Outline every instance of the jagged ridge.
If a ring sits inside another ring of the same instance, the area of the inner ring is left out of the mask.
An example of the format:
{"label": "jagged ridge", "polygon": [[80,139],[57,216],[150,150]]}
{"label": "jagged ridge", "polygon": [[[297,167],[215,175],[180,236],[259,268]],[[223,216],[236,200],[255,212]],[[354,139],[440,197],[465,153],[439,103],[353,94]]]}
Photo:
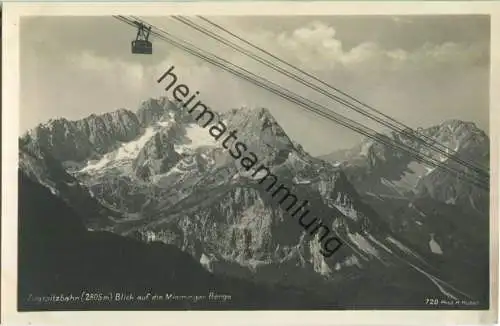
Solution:
{"label": "jagged ridge", "polygon": [[[106,135],[117,135],[117,139],[102,142],[108,146],[97,154],[64,154],[64,150],[55,149],[60,144],[64,148],[65,139],[61,136],[31,137],[22,141],[25,146],[36,147],[51,154],[55,154],[68,167],[67,157],[81,159],[72,170],[76,178],[88,187],[101,203],[122,213],[125,220],[115,225],[113,231],[119,234],[127,234],[146,241],[154,239],[173,244],[186,251],[210,269],[222,273],[274,281],[287,275],[285,282],[295,283],[303,278],[302,286],[329,291],[346,278],[363,277],[389,266],[411,280],[400,289],[412,289],[407,302],[421,302],[419,289],[431,285],[432,291],[441,291],[433,285],[434,280],[410,267],[418,263],[419,250],[408,249],[408,244],[394,235],[387,222],[362,201],[341,169],[312,157],[287,137],[267,109],[240,109],[225,113],[222,117],[232,129],[239,130],[238,138],[246,143],[266,164],[301,200],[311,198],[310,206],[347,244],[333,260],[326,260],[319,254],[320,248],[317,239],[304,236],[300,227],[248,172],[242,170],[223,148],[211,139],[208,130],[196,125],[193,117],[166,99],[145,101],[135,117],[141,131],[127,141],[123,132],[108,130],[116,124],[109,122],[109,128],[102,128],[104,136],[97,132],[93,139],[108,139]],[[402,262],[394,256],[396,252],[403,257]],[[448,291],[460,295],[448,287]]]}

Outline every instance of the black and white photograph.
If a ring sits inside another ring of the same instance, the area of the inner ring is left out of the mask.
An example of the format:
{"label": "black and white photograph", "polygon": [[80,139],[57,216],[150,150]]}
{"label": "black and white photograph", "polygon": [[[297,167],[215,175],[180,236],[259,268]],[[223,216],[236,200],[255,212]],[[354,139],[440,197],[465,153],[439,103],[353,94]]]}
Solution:
{"label": "black and white photograph", "polygon": [[17,182],[17,268],[16,305],[18,311],[145,311],[370,310],[491,310],[491,306],[490,135],[491,16],[486,14],[312,15],[250,13],[242,15],[172,14],[159,10],[151,14],[67,15],[32,15],[19,17],[19,112]]}

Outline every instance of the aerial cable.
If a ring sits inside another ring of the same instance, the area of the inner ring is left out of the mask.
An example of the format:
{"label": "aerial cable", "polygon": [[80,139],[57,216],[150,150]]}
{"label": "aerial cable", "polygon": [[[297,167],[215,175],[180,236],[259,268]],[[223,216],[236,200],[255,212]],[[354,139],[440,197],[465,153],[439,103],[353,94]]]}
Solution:
{"label": "aerial cable", "polygon": [[[261,58],[247,51],[220,37],[192,22],[187,19],[180,17],[174,16],[173,18],[213,38],[234,49],[239,52],[251,57],[255,60],[259,62],[263,63],[277,71],[281,72],[297,81],[304,83],[308,86],[332,98],[332,95],[336,101],[347,106],[352,108],[359,112],[361,109],[354,107],[349,103],[338,97],[329,93],[325,93],[322,89],[320,89],[315,85],[305,82],[301,78],[286,71],[281,68],[276,66],[272,63]],[[476,167],[472,165],[467,162],[455,157],[451,157],[453,161],[457,161],[462,165],[466,165],[470,168],[476,172],[483,172],[486,176],[488,172],[480,171]],[[387,124],[380,120],[380,118],[369,116],[369,117],[378,122],[388,126]],[[396,130],[398,132],[403,133],[407,135],[407,131]],[[360,113],[366,116],[363,110]],[[417,138],[420,142],[424,142],[422,140]],[[446,156],[450,157],[449,155]]]}
{"label": "aerial cable", "polygon": [[[225,32],[252,47],[268,55],[282,63],[300,72],[314,80],[319,82],[325,86],[336,91],[370,110],[379,114],[404,128],[401,132],[413,138],[417,137],[414,130],[408,126],[381,112],[369,105],[358,100],[352,96],[329,84],[321,80],[315,76],[291,64],[271,53],[231,32],[225,28],[217,24],[202,16],[197,16],[201,19],[213,26]],[[435,143],[445,150],[445,152],[439,151],[439,152],[448,156],[450,151],[453,154],[457,154],[456,151],[437,142],[433,139],[423,134],[420,134],[421,138],[425,138],[433,143],[426,143],[427,145],[433,147]],[[472,167],[476,169],[480,172],[489,175],[489,173],[477,166]],[[469,162],[463,161],[464,164]],[[475,164],[469,163],[473,166]],[[435,147],[434,150],[438,150]]]}
{"label": "aerial cable", "polygon": [[369,105],[358,100],[354,97],[329,84],[313,75],[291,64],[262,48],[257,46],[217,24],[202,16],[197,16],[202,20],[234,37],[248,45],[268,55],[286,65],[329,88],[345,96],[349,99],[363,106],[389,120],[393,123],[385,121],[381,118],[362,109],[333,94],[328,92],[288,71],[263,58],[256,55],[213,32],[193,22],[186,18],[178,16],[174,16],[173,18],[195,29],[204,34],[209,36],[234,49],[239,52],[244,54],[259,62],[264,64],[311,88],[328,97],[385,126],[392,130],[414,139],[428,147],[432,150],[441,154],[452,160],[473,170],[484,177],[489,177],[489,172],[480,167],[472,162],[468,162],[456,156],[457,152],[426,135],[417,132],[420,136],[416,135],[415,130],[391,117],[383,113]]}
{"label": "aerial cable", "polygon": [[[264,88],[308,110],[323,116],[328,119],[336,122],[350,129],[390,146],[398,148],[408,152],[421,161],[434,167],[438,167],[454,173],[461,179],[468,178],[472,182],[484,189],[488,187],[485,183],[480,180],[475,180],[474,176],[467,176],[466,171],[457,170],[451,167],[442,165],[439,161],[418,152],[399,143],[392,142],[387,144],[388,137],[382,138],[373,130],[371,130],[374,135],[366,134],[362,128],[370,129],[358,123],[357,128],[344,121],[339,121],[339,118],[332,117],[333,112],[325,107],[299,96],[303,101],[293,98],[293,93],[287,90],[292,96],[281,93],[268,85],[270,82],[262,78],[215,55],[209,53],[185,41],[177,39],[172,35],[162,30],[155,27],[163,34],[155,31],[154,35],[167,42],[189,53],[240,77],[262,88]],[[326,116],[324,112],[319,113],[317,108],[313,109],[309,106],[318,106],[327,111]],[[238,72],[228,66],[236,67],[244,71],[247,75]],[[207,53],[218,60],[211,59],[205,55],[201,54],[203,52]],[[353,123],[357,123],[338,114],[334,114],[341,117],[345,120],[349,120]],[[134,25],[133,21],[126,21],[130,25]],[[266,82],[256,82],[257,78]],[[313,104],[304,104],[303,100]],[[220,63],[216,60],[223,61],[226,65]],[[252,74],[255,77],[247,77]],[[181,44],[183,43],[188,44],[188,46]],[[196,50],[188,48],[190,46]],[[279,86],[278,88],[284,89]]]}
{"label": "aerial cable", "polygon": [[[231,63],[215,55],[209,53],[185,41],[180,41],[170,34],[162,30],[154,27],[162,33],[151,31],[153,35],[189,53],[246,80],[260,87],[268,90],[296,104],[325,118],[338,123],[348,128],[377,141],[402,150],[408,152],[422,162],[434,167],[443,169],[456,174],[458,178],[468,181],[486,190],[488,186],[480,180],[476,180],[473,175],[467,175],[466,171],[457,170],[449,166],[442,165],[439,161],[425,155],[392,140],[385,136],[382,136],[373,130],[352,120],[335,113],[323,106],[304,98],[246,70]],[[134,26],[134,22],[122,17],[117,19],[125,22],[130,25]],[[244,73],[239,72],[233,68],[229,68],[230,65],[244,71]],[[211,58],[202,52],[207,53],[216,59]],[[274,87],[268,86],[273,84]],[[259,82],[258,79],[263,80]]]}
{"label": "aerial cable", "polygon": [[[209,62],[226,70],[255,84],[255,80],[253,80],[247,76],[235,73],[234,70],[217,62],[214,62],[213,59],[211,60],[205,56],[198,54],[200,53],[193,52],[193,50],[181,45],[182,44],[174,44],[174,45],[184,50],[190,50],[192,51],[186,51]],[[430,158],[431,160],[429,163],[429,158],[427,158],[427,163],[432,164],[432,166],[443,168],[449,171],[451,171],[460,175],[465,175],[466,173],[462,171],[453,169],[449,167],[439,166],[440,162],[436,161],[434,158]],[[419,158],[424,161],[426,156],[419,153],[415,153],[415,150],[411,148],[401,148],[404,150],[411,153],[413,152],[413,156],[417,156],[417,160]],[[172,37],[168,32],[162,31],[165,34],[171,36],[171,38],[169,39],[158,33],[156,33],[159,37],[172,44]],[[375,133],[375,137],[369,137],[383,143],[387,144],[388,143],[384,139],[380,139],[380,136],[376,132],[372,130],[373,133]],[[349,125],[345,125],[345,123],[340,123],[339,121],[335,121],[355,131],[359,132],[359,129],[357,130],[350,128]],[[276,89],[270,89],[267,87],[263,87],[265,88],[275,93],[276,93]],[[311,109],[307,107],[304,107],[304,104],[298,103],[301,106],[311,111]],[[223,59],[219,58],[219,60],[226,61],[227,64],[232,65],[232,64]],[[485,182],[481,186],[487,187]],[[196,48],[196,47],[186,42],[181,41],[188,44]],[[283,94],[277,94],[279,95],[286,98]],[[324,107],[322,107],[323,109],[330,111]],[[394,146],[394,144],[388,144],[390,146]],[[262,87],[262,84],[256,86]],[[398,147],[401,149],[400,143]],[[291,101],[295,103],[297,101]],[[334,121],[336,120],[332,120],[330,117],[330,120]],[[202,51],[204,50],[197,48]],[[247,71],[247,73],[252,74]]]}

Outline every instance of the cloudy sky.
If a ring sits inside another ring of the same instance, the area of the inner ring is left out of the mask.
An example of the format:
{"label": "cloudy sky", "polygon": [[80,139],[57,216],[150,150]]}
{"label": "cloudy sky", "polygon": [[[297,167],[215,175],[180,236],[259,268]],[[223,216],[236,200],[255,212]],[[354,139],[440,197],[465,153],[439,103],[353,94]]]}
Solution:
{"label": "cloudy sky", "polygon": [[[488,130],[489,82],[489,18],[485,16],[332,16],[271,17],[246,16],[242,17],[207,17],[213,21],[385,113],[413,127],[428,126],[450,119],[473,121],[484,130]],[[198,98],[215,110],[222,111],[241,106],[263,106],[269,109],[291,138],[302,144],[312,154],[319,155],[350,146],[360,138],[356,133],[318,117],[245,81],[178,50],[161,40],[153,39],[154,54],[150,56],[130,54],[130,42],[135,36],[134,29],[111,17],[29,17],[21,20],[21,132],[51,118],[60,117],[76,119],[121,108],[136,109],[142,100],[166,94],[156,81],[163,72],[173,65],[180,82],[187,84],[192,91],[200,91]],[[362,118],[319,94],[286,78],[168,17],[148,17],[144,19],[158,27],[277,83],[349,117],[354,118],[378,130],[384,129]],[[195,18],[189,18],[197,23],[208,26]]]}

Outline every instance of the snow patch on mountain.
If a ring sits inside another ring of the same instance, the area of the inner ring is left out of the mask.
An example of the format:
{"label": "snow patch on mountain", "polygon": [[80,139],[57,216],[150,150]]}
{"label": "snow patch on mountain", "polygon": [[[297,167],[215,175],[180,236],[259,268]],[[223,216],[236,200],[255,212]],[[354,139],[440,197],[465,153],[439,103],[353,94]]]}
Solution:
{"label": "snow patch on mountain", "polygon": [[168,120],[164,120],[162,121],[158,121],[157,124],[161,127],[168,127],[172,125],[172,122]]}
{"label": "snow patch on mountain", "polygon": [[433,252],[435,254],[442,255],[443,253],[443,252],[440,245],[439,244],[434,238],[434,236],[435,235],[431,234],[430,235],[429,247],[432,253]]}
{"label": "snow patch on mountain", "polygon": [[200,264],[206,269],[211,272],[213,272],[213,260],[204,253],[203,253],[200,258]]}
{"label": "snow patch on mountain", "polygon": [[436,168],[434,167],[429,167],[427,166],[425,167],[426,171],[425,175],[428,175],[433,172]]}
{"label": "snow patch on mountain", "polygon": [[145,145],[156,133],[158,129],[158,125],[153,125],[153,126],[146,128],[143,134],[136,139],[132,141],[123,144],[116,150],[106,154],[97,161],[90,161],[78,172],[82,173],[104,169],[111,164],[114,166],[120,165],[120,163],[131,161],[136,158],[141,150]]}
{"label": "snow patch on mountain", "polygon": [[381,196],[378,195],[371,192],[366,192],[366,195],[368,195],[377,199],[381,201],[383,201],[383,198],[382,200]]}
{"label": "snow patch on mountain", "polygon": [[311,182],[311,180],[299,178],[300,177],[295,176],[293,179],[293,182],[296,184],[310,184]]}
{"label": "snow patch on mountain", "polygon": [[360,154],[360,155],[364,156],[368,156],[369,152],[373,145],[373,143],[372,141],[368,141],[364,143],[363,143],[361,147]]}
{"label": "snow patch on mountain", "polygon": [[452,287],[446,283],[440,280],[434,276],[428,273],[414,265],[410,263],[408,263],[409,265],[419,272],[427,277],[430,281],[436,285],[436,286],[441,292],[442,293],[448,297],[453,299],[457,299],[457,297],[451,293],[446,289],[445,290],[445,286],[450,287]]}
{"label": "snow patch on mountain", "polygon": [[357,247],[366,253],[376,257],[380,258],[379,253],[370,243],[370,242],[363,237],[363,236],[358,233],[349,233],[348,236],[351,241],[356,244]]}
{"label": "snow patch on mountain", "polygon": [[98,170],[102,169],[108,165],[112,160],[110,159],[109,155],[106,155],[99,160],[93,161],[89,161],[87,165],[78,172],[88,172],[94,170]]}
{"label": "snow patch on mountain", "polygon": [[[218,143],[209,132],[209,128],[204,128],[194,123],[185,128],[186,132],[186,137],[188,140],[188,142],[183,144],[176,144],[174,147],[176,152],[182,154],[187,153],[191,153],[197,149],[203,147],[217,147]],[[220,140],[223,140],[221,136]]]}
{"label": "snow patch on mountain", "polygon": [[371,241],[373,242],[382,248],[386,251],[391,254],[393,253],[389,248],[382,243],[376,239],[371,235],[369,235],[370,242]]}
{"label": "snow patch on mountain", "polygon": [[392,180],[390,185],[391,189],[395,186],[398,189],[404,191],[415,191],[415,188],[420,180],[423,174],[425,174],[426,169],[425,165],[416,161],[412,161],[407,165],[407,169],[404,171],[402,176],[397,180]]}
{"label": "snow patch on mountain", "polygon": [[122,145],[116,152],[115,160],[131,160],[136,158],[140,151],[151,138],[155,135],[155,131],[153,127],[150,127],[145,130],[144,134],[140,136],[137,140],[132,141]]}
{"label": "snow patch on mountain", "polygon": [[310,252],[312,256],[310,260],[312,263],[314,271],[323,276],[327,276],[331,275],[333,271],[332,270],[325,261],[324,257],[320,254],[321,246],[317,238],[317,236],[314,241],[311,241],[309,246],[310,248]]}
{"label": "snow patch on mountain", "polygon": [[351,266],[358,266],[360,268],[362,267],[361,263],[360,263],[358,258],[354,255],[351,255],[345,260],[343,264],[348,267]]}
{"label": "snow patch on mountain", "polygon": [[416,258],[423,263],[429,266],[429,264],[421,257],[407,247],[402,244],[402,243],[391,237],[387,237],[386,240],[387,240],[395,245],[401,250],[406,253]]}
{"label": "snow patch on mountain", "polygon": [[446,204],[455,205],[456,203],[456,197],[452,197],[448,198],[445,202]]}
{"label": "snow patch on mountain", "polygon": [[415,253],[405,246],[402,243],[391,237],[387,237],[387,240],[395,245],[401,250],[407,253],[416,257],[418,257]]}

